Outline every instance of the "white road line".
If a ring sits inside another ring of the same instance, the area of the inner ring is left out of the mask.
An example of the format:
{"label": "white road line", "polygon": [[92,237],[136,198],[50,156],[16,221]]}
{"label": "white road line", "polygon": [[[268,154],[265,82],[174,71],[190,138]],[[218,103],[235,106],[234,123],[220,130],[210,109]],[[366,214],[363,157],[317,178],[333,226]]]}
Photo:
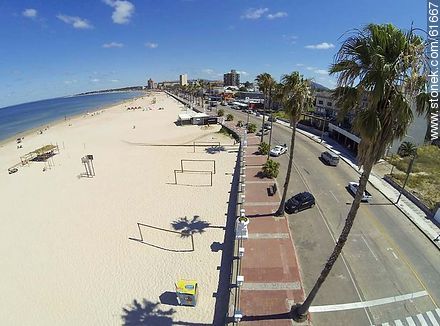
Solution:
{"label": "white road line", "polygon": [[401,320],[394,320],[395,325],[398,326],[403,326],[403,322],[402,324]]}
{"label": "white road line", "polygon": [[380,260],[378,258],[373,251],[367,242],[364,236],[362,234],[361,237],[372,254],[376,261]]}
{"label": "white road line", "polygon": [[392,253],[394,257],[394,258],[398,260],[399,259],[397,255],[393,252]]}
{"label": "white road line", "polygon": [[417,314],[417,317],[421,325],[422,326],[428,326],[428,325],[422,314]]}
{"label": "white road line", "polygon": [[432,312],[430,311],[426,312],[426,313],[433,326],[439,326],[439,324],[435,318]]}
{"label": "white road line", "polygon": [[389,326],[389,323],[387,321],[386,323],[382,323],[382,326]]}
{"label": "white road line", "polygon": [[330,192],[331,194],[335,199],[338,203],[340,202],[331,190]]}
{"label": "white road line", "polygon": [[370,307],[392,303],[408,300],[414,299],[420,297],[427,296],[429,292],[425,291],[418,292],[402,295],[385,298],[379,299],[360,302],[355,302],[351,303],[330,305],[314,306],[310,307],[309,312],[319,312],[336,311],[356,309]]}
{"label": "white road line", "polygon": [[406,320],[409,326],[416,326],[416,324],[415,324],[413,319],[410,317],[406,317]]}
{"label": "white road line", "polygon": [[435,310],[437,314],[439,317],[440,319],[440,308],[436,308]]}

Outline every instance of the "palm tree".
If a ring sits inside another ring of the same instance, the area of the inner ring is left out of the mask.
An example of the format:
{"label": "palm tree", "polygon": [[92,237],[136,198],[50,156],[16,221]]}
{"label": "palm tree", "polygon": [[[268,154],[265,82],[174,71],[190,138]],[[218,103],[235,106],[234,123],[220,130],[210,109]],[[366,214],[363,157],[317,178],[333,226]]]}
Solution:
{"label": "palm tree", "polygon": [[269,151],[267,155],[267,160],[270,159],[270,151],[272,138],[273,126],[273,120],[274,122],[273,115],[273,100],[275,99],[280,100],[282,97],[282,85],[274,81],[273,85],[272,86],[269,91],[269,103],[270,120],[271,124],[270,122],[271,129],[270,127],[269,141],[268,146],[269,144]]}
{"label": "palm tree", "polygon": [[289,75],[283,75],[282,80],[280,99],[283,104],[283,108],[289,117],[292,130],[290,145],[290,154],[286,177],[285,179],[282,197],[279,207],[275,215],[280,216],[284,214],[285,203],[288,190],[293,162],[293,156],[295,144],[296,125],[299,120],[301,115],[306,108],[312,104],[312,97],[310,85],[310,81],[303,78],[298,72],[294,72]]}
{"label": "palm tree", "polygon": [[[260,90],[262,90],[264,95],[263,116],[263,125],[264,127],[266,110],[270,90],[274,87],[275,83],[274,79],[272,77],[269,73],[261,73],[263,74],[259,74],[256,78],[256,81]],[[260,143],[263,142],[263,132],[261,135]]]}
{"label": "palm tree", "polygon": [[402,157],[414,156],[417,152],[417,146],[411,142],[405,141],[400,145],[398,150],[398,154]]}
{"label": "palm tree", "polygon": [[394,139],[403,137],[413,117],[410,102],[425,89],[424,85],[427,77],[427,60],[424,52],[426,46],[422,38],[414,34],[414,31],[404,32],[389,24],[380,25],[370,24],[361,30],[355,30],[352,36],[348,37],[343,43],[335,58],[335,62],[330,69],[330,73],[338,76],[338,87],[334,93],[342,114],[354,109],[356,113],[353,129],[360,134],[361,141],[359,145],[358,156],[359,167],[363,167],[363,171],[360,177],[358,189],[338,240],[327,262],[305,302],[292,308],[291,313],[293,319],[300,320],[305,317],[313,300],[332,269],[346,242],[353,224],[373,166],[384,154],[385,150]]}

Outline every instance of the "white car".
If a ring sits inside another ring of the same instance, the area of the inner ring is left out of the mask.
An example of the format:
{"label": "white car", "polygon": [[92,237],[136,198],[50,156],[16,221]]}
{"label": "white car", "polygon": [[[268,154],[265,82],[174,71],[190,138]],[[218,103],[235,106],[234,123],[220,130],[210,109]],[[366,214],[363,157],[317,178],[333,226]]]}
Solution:
{"label": "white car", "polygon": [[267,135],[269,134],[269,130],[265,129],[261,130],[259,130],[256,134],[257,136],[261,136],[263,133],[263,135]]}
{"label": "white car", "polygon": [[[357,192],[359,185],[357,182],[349,182],[348,187],[350,192],[355,196]],[[366,190],[365,190],[363,195],[361,201],[368,202],[372,197],[372,195]]]}
{"label": "white car", "polygon": [[287,152],[287,145],[278,145],[276,146],[270,150],[270,156],[275,156],[277,157]]}

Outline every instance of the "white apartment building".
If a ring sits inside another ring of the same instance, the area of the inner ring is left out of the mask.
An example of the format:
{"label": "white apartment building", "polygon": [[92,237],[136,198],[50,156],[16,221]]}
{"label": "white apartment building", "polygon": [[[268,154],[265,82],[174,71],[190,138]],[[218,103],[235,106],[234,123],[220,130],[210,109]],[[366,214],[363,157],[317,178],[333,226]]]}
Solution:
{"label": "white apartment building", "polygon": [[188,78],[187,74],[182,74],[179,76],[180,86],[184,86],[188,85]]}

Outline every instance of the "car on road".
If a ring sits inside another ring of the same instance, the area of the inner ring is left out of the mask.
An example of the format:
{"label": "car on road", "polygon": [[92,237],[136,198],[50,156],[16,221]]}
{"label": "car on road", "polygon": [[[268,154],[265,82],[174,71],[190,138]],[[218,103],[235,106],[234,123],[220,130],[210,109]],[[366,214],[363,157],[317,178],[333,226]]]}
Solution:
{"label": "car on road", "polygon": [[269,134],[269,130],[265,129],[261,130],[261,128],[256,134],[257,136],[261,136],[263,133],[263,135],[267,135]]}
{"label": "car on road", "polygon": [[285,206],[285,212],[289,214],[296,213],[302,210],[316,206],[315,205],[315,199],[313,195],[311,193],[307,192],[302,192],[298,194],[297,194],[286,201]]}
{"label": "car on road", "polygon": [[[359,185],[357,182],[350,182],[348,183],[348,187],[349,191],[353,194],[354,197],[356,195]],[[372,195],[366,190],[365,190],[363,195],[361,201],[366,202],[368,202],[372,197]]]}
{"label": "car on road", "polygon": [[329,165],[333,166],[337,166],[339,162],[339,156],[336,154],[330,151],[324,151],[326,152],[322,152],[320,157],[321,157],[322,160]]}
{"label": "car on road", "polygon": [[281,155],[286,153],[288,148],[286,144],[282,145],[278,145],[274,147],[274,148],[270,150],[270,156],[274,156],[277,157]]}
{"label": "car on road", "polygon": [[19,170],[16,168],[9,168],[8,171],[9,174],[12,174],[17,172]]}

